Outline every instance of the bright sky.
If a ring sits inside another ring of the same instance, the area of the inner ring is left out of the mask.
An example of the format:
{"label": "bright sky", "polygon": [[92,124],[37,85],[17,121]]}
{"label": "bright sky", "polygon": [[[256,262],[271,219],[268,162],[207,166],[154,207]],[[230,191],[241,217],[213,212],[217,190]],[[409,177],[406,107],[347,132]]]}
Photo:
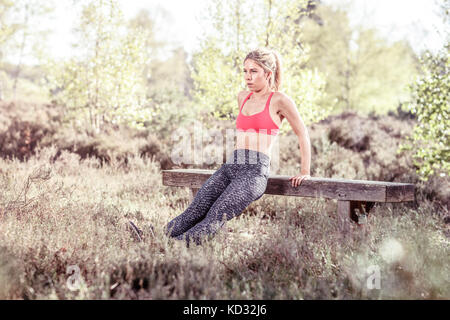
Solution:
{"label": "bright sky", "polygon": [[[191,52],[197,43],[197,37],[201,32],[201,28],[197,18],[204,8],[206,0],[149,0],[145,1],[137,0],[119,0],[122,6],[126,18],[131,18],[135,15],[142,9],[147,9],[155,20],[158,27],[158,32],[157,37],[173,43],[173,46],[180,45],[184,46],[186,51]],[[75,22],[74,19],[73,10],[69,9],[71,4],[71,0],[57,0],[54,24],[58,26],[57,30],[53,28],[54,34],[50,40],[53,51],[56,57],[64,57],[71,54],[71,43],[74,39],[70,32]]]}
{"label": "bright sky", "polygon": [[[349,0],[352,5],[351,18],[354,23],[361,23],[372,25],[379,29],[385,35],[394,40],[404,38],[410,39],[416,51],[425,48],[435,50],[441,47],[444,39],[444,26],[441,18],[437,16],[436,0]],[[147,9],[155,19],[159,29],[158,35],[165,40],[169,40],[175,45],[183,45],[186,51],[191,52],[196,47],[201,30],[199,20],[205,9],[205,5],[208,0],[120,0],[122,4],[126,17],[130,18],[141,9]],[[51,44],[54,55],[60,58],[71,54],[70,44],[73,39],[70,33],[74,23],[73,10],[69,10],[71,1],[67,0],[58,0],[55,13],[56,17],[55,23],[58,27],[51,39]],[[325,0],[323,2],[335,5],[350,2],[347,0]]]}
{"label": "bright sky", "polygon": [[445,38],[445,31],[449,32],[450,25],[445,26],[439,14],[439,8],[436,3],[440,0],[324,0],[324,3],[332,5],[350,3],[350,19],[355,24],[360,24],[377,28],[383,35],[393,40],[408,39],[417,53],[422,49],[429,49],[433,51],[441,48]]}

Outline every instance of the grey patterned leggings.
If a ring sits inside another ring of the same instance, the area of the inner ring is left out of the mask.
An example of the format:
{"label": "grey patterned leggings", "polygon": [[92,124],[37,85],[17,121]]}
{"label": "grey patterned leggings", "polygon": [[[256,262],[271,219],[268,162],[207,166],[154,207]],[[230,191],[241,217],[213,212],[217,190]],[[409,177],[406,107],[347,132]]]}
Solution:
{"label": "grey patterned leggings", "polygon": [[225,224],[225,220],[229,220],[241,214],[244,209],[252,202],[261,198],[266,189],[270,168],[270,159],[265,153],[247,149],[235,149],[233,155],[201,186],[192,202],[184,212],[169,222],[166,227],[166,234],[179,240],[185,240],[188,247],[191,241],[199,245],[205,238],[212,238],[219,229]]}

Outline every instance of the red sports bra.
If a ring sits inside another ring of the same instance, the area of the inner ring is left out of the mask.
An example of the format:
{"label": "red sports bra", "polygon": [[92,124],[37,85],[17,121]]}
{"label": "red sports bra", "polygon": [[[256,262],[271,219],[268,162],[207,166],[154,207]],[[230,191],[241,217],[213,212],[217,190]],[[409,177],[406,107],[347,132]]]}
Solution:
{"label": "red sports bra", "polygon": [[236,120],[236,127],[238,131],[244,132],[246,131],[262,133],[273,135],[277,135],[279,132],[279,127],[275,124],[270,115],[269,108],[270,103],[272,96],[275,92],[271,92],[265,106],[264,110],[258,113],[254,114],[250,116],[246,116],[242,114],[242,109],[245,103],[250,97],[253,93],[252,91],[245,99],[243,102]]}

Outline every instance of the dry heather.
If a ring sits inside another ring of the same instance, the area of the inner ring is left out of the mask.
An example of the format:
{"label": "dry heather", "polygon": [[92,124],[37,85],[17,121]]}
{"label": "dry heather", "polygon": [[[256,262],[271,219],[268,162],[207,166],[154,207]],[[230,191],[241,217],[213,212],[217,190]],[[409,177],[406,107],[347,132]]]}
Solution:
{"label": "dry heather", "polygon": [[[162,158],[143,157],[138,148],[127,154],[126,161],[114,154],[124,154],[122,150],[110,151],[107,161],[96,156],[86,157],[57,146],[36,147],[26,161],[0,158],[0,298],[13,299],[397,299],[450,299],[448,205],[448,179],[437,177],[426,183],[419,182],[412,167],[409,154],[396,155],[395,150],[401,138],[411,130],[411,124],[392,116],[379,119],[344,113],[310,127],[313,150],[312,174],[316,176],[411,182],[418,186],[416,203],[375,205],[366,232],[354,227],[353,236],[344,240],[336,224],[336,203],[328,200],[272,196],[266,195],[252,204],[237,218],[231,220],[215,238],[204,245],[188,248],[182,243],[166,237],[163,233],[165,224],[188,206],[188,189],[161,186]],[[296,173],[300,156],[295,136],[281,137],[280,175]],[[144,242],[135,242],[126,226],[128,219],[145,229]],[[380,274],[380,286],[374,288],[367,285],[374,269]],[[129,145],[148,144],[146,136],[135,136]],[[153,142],[154,148],[163,153],[163,142]],[[151,223],[155,229],[155,236],[148,230]]]}

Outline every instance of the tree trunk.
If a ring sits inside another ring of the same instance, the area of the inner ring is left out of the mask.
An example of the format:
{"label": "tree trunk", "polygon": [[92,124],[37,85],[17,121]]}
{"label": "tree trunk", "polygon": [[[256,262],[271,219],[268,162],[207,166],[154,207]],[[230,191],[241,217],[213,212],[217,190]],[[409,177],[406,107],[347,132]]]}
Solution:
{"label": "tree trunk", "polygon": [[18,80],[19,75],[21,70],[24,51],[25,46],[28,34],[26,29],[28,24],[29,16],[29,4],[25,4],[25,11],[24,26],[22,42],[20,46],[19,57],[19,61],[17,65],[16,70],[13,75],[14,79],[13,84],[13,97],[15,100],[16,96],[16,92]]}
{"label": "tree trunk", "polygon": [[268,20],[266,30],[266,41],[265,46],[268,47],[269,47],[269,37],[271,21],[271,16],[272,0],[269,0]]}

